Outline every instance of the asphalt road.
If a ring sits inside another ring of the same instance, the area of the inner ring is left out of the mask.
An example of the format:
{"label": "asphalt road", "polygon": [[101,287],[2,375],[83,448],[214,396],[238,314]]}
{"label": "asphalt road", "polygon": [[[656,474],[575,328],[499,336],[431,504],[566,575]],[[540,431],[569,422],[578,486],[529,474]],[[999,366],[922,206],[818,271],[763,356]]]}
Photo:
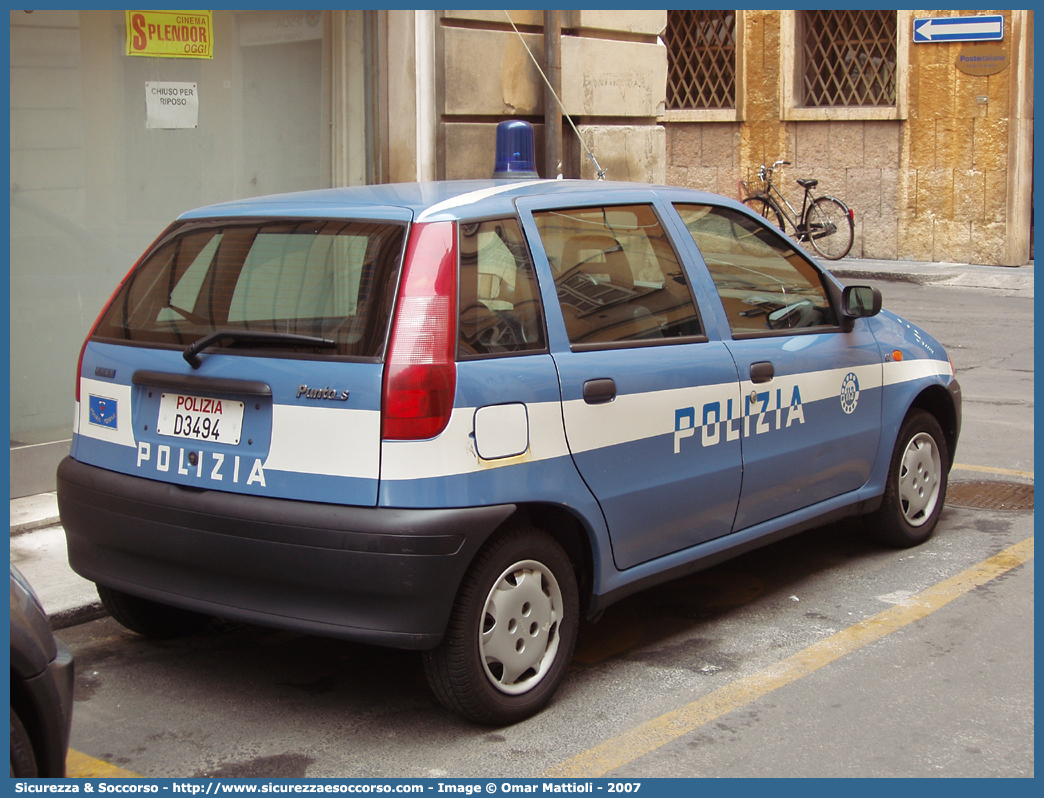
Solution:
{"label": "asphalt road", "polygon": [[[749,776],[1033,776],[1033,512],[947,507],[934,539],[913,551],[884,550],[869,542],[859,520],[813,530],[691,577],[639,594],[609,609],[596,625],[585,627],[569,674],[548,711],[504,730],[475,727],[443,711],[427,689],[418,655],[218,622],[203,633],[175,641],[147,642],[106,619],[63,630],[59,635],[76,653],[77,681],[72,748],[90,757],[148,777],[533,777],[548,773],[644,777]],[[983,290],[885,283],[885,306],[928,328],[950,349],[964,393],[964,429],[950,482],[987,480],[1033,483],[1033,301]]]}

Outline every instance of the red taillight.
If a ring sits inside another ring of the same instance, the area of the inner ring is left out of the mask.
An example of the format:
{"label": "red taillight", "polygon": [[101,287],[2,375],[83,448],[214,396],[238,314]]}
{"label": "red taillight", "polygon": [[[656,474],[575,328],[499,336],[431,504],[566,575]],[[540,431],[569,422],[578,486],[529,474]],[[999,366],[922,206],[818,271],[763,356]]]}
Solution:
{"label": "red taillight", "polygon": [[131,267],[112,293],[101,310],[84,340],[78,358],[76,370],[74,395],[76,403],[80,401],[80,388],[83,356],[88,342],[95,332],[101,320],[105,315],[116,296],[129,278],[145,258],[154,248],[157,242],[164,237],[171,228],[169,226],[145,251],[135,264]]}
{"label": "red taillight", "polygon": [[416,440],[430,438],[440,434],[447,424],[452,410],[455,390],[455,369],[457,264],[455,224],[450,221],[413,225],[407,249],[388,353],[385,363],[382,404],[382,435],[383,439]]}

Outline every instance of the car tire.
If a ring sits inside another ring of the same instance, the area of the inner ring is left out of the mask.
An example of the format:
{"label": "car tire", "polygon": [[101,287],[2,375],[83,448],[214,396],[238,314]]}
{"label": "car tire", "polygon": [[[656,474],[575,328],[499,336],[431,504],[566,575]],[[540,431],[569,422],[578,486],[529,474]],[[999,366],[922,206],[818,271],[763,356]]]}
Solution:
{"label": "car tire", "polygon": [[199,630],[210,623],[212,619],[208,616],[190,611],[164,605],[97,584],[97,591],[104,607],[116,621],[129,630],[150,638],[159,639],[168,639],[183,636]]}
{"label": "car tire", "polygon": [[870,532],[881,542],[897,548],[906,548],[918,545],[929,539],[934,532],[944,505],[950,464],[947,446],[941,427],[936,418],[926,411],[916,409],[909,413],[902,426],[892,455],[888,477],[882,504],[868,519]]}
{"label": "car tire", "polygon": [[436,648],[424,653],[424,667],[430,686],[441,704],[474,722],[490,725],[508,725],[532,716],[546,706],[564,676],[575,646],[579,619],[579,598],[572,564],[560,545],[545,533],[518,519],[511,519],[477,556],[465,575],[454,604],[443,642]]}
{"label": "car tire", "polygon": [[30,738],[16,711],[11,708],[10,745],[11,756],[10,763],[10,777],[15,778],[37,778],[38,772],[35,756]]}

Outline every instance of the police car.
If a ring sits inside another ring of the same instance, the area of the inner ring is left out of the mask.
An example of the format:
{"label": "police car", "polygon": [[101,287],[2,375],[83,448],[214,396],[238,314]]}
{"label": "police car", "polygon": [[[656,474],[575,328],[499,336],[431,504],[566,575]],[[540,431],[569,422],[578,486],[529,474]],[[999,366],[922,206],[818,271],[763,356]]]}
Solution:
{"label": "police car", "polygon": [[136,633],[163,637],[187,632],[217,617],[423,652],[427,677],[440,702],[474,721],[506,725],[546,706],[570,662],[581,616],[592,617],[623,597],[813,526],[856,514],[870,515],[867,527],[891,546],[916,546],[934,533],[961,424],[960,390],[948,354],[926,331],[882,309],[880,292],[868,286],[843,286],[789,239],[735,201],[690,190],[625,183],[556,180],[489,181],[364,186],[241,200],[185,213],[163,233],[121,283],[84,343],[79,363],[72,454],[59,467],[58,495],[71,566],[95,584],[112,617]]}

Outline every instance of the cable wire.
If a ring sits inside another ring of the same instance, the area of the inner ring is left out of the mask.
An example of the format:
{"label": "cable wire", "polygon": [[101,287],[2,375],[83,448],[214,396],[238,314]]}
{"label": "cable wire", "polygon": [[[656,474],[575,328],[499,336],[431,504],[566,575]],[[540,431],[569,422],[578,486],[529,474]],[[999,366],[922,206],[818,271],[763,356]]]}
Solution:
{"label": "cable wire", "polygon": [[538,70],[549,90],[561,109],[564,116],[569,123],[594,167],[599,180],[605,180],[606,170],[601,168],[591,150],[584,141],[561,100],[551,85],[544,71],[515,25],[508,11],[504,10],[503,12]]}

